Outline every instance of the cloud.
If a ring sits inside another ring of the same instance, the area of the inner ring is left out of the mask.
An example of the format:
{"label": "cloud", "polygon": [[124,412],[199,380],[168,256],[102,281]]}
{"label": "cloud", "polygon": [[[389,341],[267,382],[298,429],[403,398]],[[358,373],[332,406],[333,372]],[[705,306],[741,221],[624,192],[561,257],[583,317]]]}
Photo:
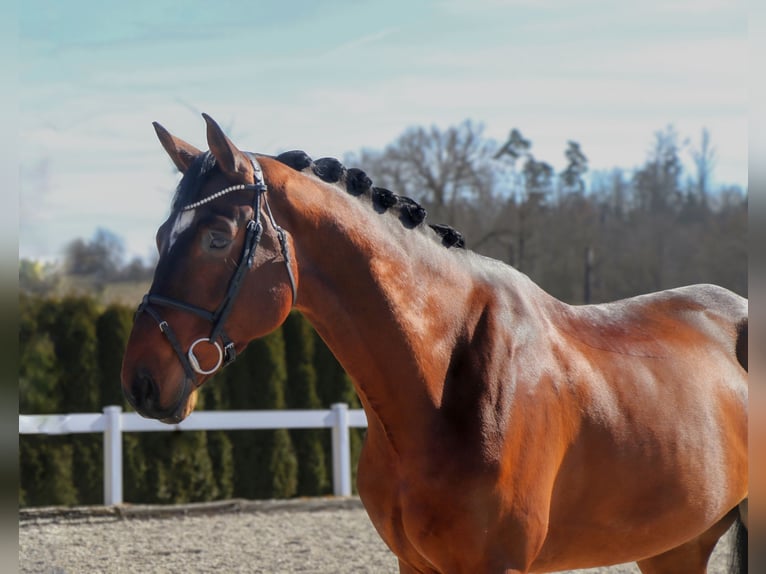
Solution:
{"label": "cloud", "polygon": [[322,57],[337,56],[343,53],[355,50],[367,45],[375,43],[397,32],[401,28],[395,27],[391,27],[369,34],[365,35],[339,45],[325,52]]}
{"label": "cloud", "polygon": [[[526,8],[549,11],[553,10],[572,9],[578,12],[586,12],[599,6],[605,9],[614,9],[615,3],[611,0],[581,0],[575,4],[570,0],[449,0],[440,4],[445,10],[455,13],[476,13],[476,11],[510,8]],[[724,11],[741,10],[744,16],[744,0],[647,0],[634,7],[641,11],[700,14]],[[631,10],[629,6],[619,8]]]}
{"label": "cloud", "polygon": [[[571,0],[448,0],[439,4],[439,6],[449,12],[456,13],[476,13],[484,10],[488,10],[508,8],[529,8],[539,10],[548,10],[556,8],[569,8],[573,6]],[[580,0],[577,6],[579,10],[589,5],[604,3],[608,0]]]}
{"label": "cloud", "polygon": [[666,2],[657,2],[657,10],[664,12],[695,14],[704,14],[723,11],[731,12],[733,8],[741,11],[744,17],[745,12],[744,7],[744,1],[738,0],[668,0]]}

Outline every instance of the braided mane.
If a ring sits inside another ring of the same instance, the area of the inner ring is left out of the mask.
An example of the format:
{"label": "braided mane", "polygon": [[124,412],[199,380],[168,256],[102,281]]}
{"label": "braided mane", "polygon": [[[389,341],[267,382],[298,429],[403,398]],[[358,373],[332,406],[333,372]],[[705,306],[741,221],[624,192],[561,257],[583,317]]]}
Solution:
{"label": "braided mane", "polygon": [[[374,209],[380,213],[393,212],[408,230],[419,226],[426,220],[427,212],[423,207],[411,198],[398,195],[385,188],[373,186],[371,178],[362,170],[357,168],[347,168],[336,158],[326,157],[313,160],[302,150],[293,150],[281,154],[274,158],[297,171],[312,173],[327,183],[334,184],[354,196],[368,195],[371,199]],[[189,204],[197,198],[204,182],[217,168],[214,156],[209,152],[205,152],[195,159],[178,184],[171,209],[174,212]],[[436,233],[445,247],[465,248],[464,236],[450,226],[439,224],[428,224]]]}
{"label": "braided mane", "polygon": [[[276,156],[277,160],[297,171],[312,173],[327,183],[336,184],[353,196],[370,195],[375,210],[381,213],[395,210],[401,223],[408,229],[416,228],[426,220],[427,212],[423,207],[411,198],[398,195],[387,189],[373,186],[372,181],[363,170],[356,168],[346,168],[337,158],[325,157],[314,160],[302,150],[292,150]],[[447,225],[429,224],[430,228],[434,230],[440,238],[442,245],[448,248],[452,247],[463,248],[465,245],[463,237],[459,232]]]}

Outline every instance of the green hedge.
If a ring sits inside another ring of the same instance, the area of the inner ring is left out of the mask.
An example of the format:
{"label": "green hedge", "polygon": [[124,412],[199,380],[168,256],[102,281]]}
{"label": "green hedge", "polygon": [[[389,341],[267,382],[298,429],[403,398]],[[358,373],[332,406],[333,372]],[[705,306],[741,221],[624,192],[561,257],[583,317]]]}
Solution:
{"label": "green hedge", "polygon": [[[283,431],[198,431],[123,434],[124,501],[135,503],[178,503],[233,498],[280,498],[321,495],[331,492],[330,430],[317,430]],[[24,294],[20,296],[20,331],[19,409],[22,414],[100,412],[105,405],[117,404],[130,409],[121,393],[119,376],[123,354],[132,323],[133,309],[120,305],[101,306],[91,297],[41,298]],[[197,409],[210,410],[308,408],[328,408],[333,402],[346,402],[356,409],[359,405],[351,381],[302,315],[293,313],[281,329],[252,343],[240,358],[202,386]],[[102,472],[103,458],[101,434],[56,436],[20,435],[20,477],[19,504],[23,506],[99,504],[103,501]],[[361,442],[361,432],[352,429],[352,461],[355,469]]]}

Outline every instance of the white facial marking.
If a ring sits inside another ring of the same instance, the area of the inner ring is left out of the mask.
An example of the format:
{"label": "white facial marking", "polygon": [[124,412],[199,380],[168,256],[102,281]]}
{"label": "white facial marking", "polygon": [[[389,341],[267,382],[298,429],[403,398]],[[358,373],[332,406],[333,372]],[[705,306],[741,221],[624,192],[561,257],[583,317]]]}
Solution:
{"label": "white facial marking", "polygon": [[182,211],[177,217],[173,225],[170,236],[168,248],[168,252],[172,248],[179,235],[190,226],[194,218],[195,210]]}

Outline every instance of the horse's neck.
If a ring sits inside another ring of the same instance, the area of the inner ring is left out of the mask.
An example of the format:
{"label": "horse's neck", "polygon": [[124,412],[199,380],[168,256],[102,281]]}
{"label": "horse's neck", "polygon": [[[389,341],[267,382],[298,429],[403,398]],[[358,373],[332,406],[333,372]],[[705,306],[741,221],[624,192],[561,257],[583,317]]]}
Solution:
{"label": "horse's neck", "polygon": [[442,400],[443,384],[455,346],[465,325],[477,320],[482,308],[473,276],[463,261],[467,254],[446,249],[422,231],[406,229],[394,215],[378,213],[362,199],[353,197],[322,183],[295,174],[281,187],[269,192],[275,215],[292,236],[299,269],[298,309],[307,317],[352,378],[368,413],[372,409],[380,420],[397,420],[396,427],[429,424],[429,416],[438,410]]}

